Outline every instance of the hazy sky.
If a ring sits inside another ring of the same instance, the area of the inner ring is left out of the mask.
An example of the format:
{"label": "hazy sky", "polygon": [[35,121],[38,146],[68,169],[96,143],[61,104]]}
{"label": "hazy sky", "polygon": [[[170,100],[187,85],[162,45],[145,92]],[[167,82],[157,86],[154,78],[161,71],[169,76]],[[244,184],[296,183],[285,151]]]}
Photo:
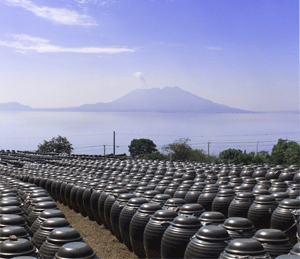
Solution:
{"label": "hazy sky", "polygon": [[221,104],[254,111],[283,110],[299,109],[299,0],[293,0],[114,0],[0,0],[0,103],[15,101],[36,108],[78,106],[85,103],[110,102],[137,88],[176,86],[199,96]]}

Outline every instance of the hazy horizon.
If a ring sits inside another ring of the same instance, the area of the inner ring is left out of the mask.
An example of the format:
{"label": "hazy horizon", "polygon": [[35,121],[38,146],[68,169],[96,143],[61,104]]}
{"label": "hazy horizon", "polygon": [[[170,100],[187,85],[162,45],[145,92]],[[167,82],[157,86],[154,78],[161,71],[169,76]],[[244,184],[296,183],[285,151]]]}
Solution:
{"label": "hazy horizon", "polygon": [[113,101],[138,88],[145,89],[171,87],[177,86],[186,91],[213,102],[244,110],[255,111],[276,111],[299,110],[299,1],[265,0],[240,1],[236,0],[199,0],[195,1],[185,0],[69,0],[59,1],[31,0],[0,0],[0,82],[1,90],[0,103],[17,102],[35,108],[48,108],[75,107],[84,104],[105,103]]}

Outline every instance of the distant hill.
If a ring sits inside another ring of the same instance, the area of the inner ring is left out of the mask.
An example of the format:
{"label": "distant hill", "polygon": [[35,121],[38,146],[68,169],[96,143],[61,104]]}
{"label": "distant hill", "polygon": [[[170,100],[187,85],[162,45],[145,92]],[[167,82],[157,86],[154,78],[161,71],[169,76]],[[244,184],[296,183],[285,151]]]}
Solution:
{"label": "distant hill", "polygon": [[0,103],[0,111],[31,111],[34,109],[29,106],[20,104],[21,103],[15,102],[9,102],[7,103]]}
{"label": "distant hill", "polygon": [[78,107],[68,108],[66,109],[70,111],[89,111],[98,112],[96,111],[125,112],[190,112],[213,113],[221,112],[219,113],[246,112],[246,111],[224,105],[218,104],[183,90],[178,87],[166,87],[164,88],[138,89],[131,92],[114,101],[107,103],[86,104]]}
{"label": "distant hill", "polygon": [[[243,110],[216,103],[193,94],[178,87],[164,87],[166,88],[137,89],[111,102],[107,103],[85,104],[78,107],[60,108],[34,108],[14,102],[0,104],[0,111],[54,111],[87,112],[184,112],[207,113],[248,113],[252,111]],[[262,112],[265,113],[294,113],[299,114],[299,110],[295,111],[269,112]]]}

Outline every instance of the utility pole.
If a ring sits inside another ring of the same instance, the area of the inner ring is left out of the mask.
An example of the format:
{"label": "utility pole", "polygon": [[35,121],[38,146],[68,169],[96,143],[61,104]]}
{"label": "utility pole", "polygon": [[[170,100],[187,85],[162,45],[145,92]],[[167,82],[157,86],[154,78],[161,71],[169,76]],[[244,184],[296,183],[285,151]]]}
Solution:
{"label": "utility pole", "polygon": [[113,131],[113,155],[115,155],[115,131]]}
{"label": "utility pole", "polygon": [[257,142],[256,151],[256,156],[258,153],[258,143],[260,142]]}
{"label": "utility pole", "polygon": [[208,155],[209,157],[209,152],[210,144],[210,140],[208,143]]}
{"label": "utility pole", "polygon": [[105,155],[106,148],[105,147],[107,145],[102,145],[104,146],[104,157]]}

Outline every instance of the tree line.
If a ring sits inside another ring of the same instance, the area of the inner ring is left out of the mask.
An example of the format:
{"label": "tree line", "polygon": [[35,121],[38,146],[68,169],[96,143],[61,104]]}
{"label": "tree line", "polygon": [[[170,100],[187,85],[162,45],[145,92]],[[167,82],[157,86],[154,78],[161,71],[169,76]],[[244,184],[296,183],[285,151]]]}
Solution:
{"label": "tree line", "polygon": [[[230,148],[220,152],[218,156],[214,155],[209,155],[202,149],[194,149],[187,143],[191,140],[187,138],[182,138],[162,147],[162,153],[158,150],[156,145],[152,140],[143,138],[141,139],[133,139],[128,147],[129,148],[130,156],[135,159],[158,160],[188,161],[192,161],[210,163],[214,162],[219,163],[249,164],[253,163],[258,164],[266,164],[264,163],[282,165],[286,167],[293,165],[300,165],[300,145],[295,141],[290,141],[286,139],[279,139],[272,149],[271,154],[267,151],[253,152],[248,153],[239,149]],[[72,144],[64,137],[58,136],[57,138],[53,138],[49,141],[44,141],[44,143],[38,145],[38,152],[57,153],[67,154],[70,155],[73,150]]]}
{"label": "tree line", "polygon": [[253,163],[258,164],[278,164],[287,167],[290,165],[300,165],[300,146],[297,142],[281,139],[273,146],[271,154],[267,151],[253,152],[248,153],[239,149],[230,148],[220,152],[218,156],[214,155],[209,155],[202,149],[194,149],[187,143],[191,140],[187,138],[180,138],[182,139],[176,140],[172,143],[162,147],[162,152],[159,152],[152,140],[148,139],[133,139],[128,147],[129,147],[130,156],[134,158],[146,159],[150,159],[184,161],[192,161],[209,163],[213,162],[218,163],[228,163],[241,164],[239,163],[249,164]]}

